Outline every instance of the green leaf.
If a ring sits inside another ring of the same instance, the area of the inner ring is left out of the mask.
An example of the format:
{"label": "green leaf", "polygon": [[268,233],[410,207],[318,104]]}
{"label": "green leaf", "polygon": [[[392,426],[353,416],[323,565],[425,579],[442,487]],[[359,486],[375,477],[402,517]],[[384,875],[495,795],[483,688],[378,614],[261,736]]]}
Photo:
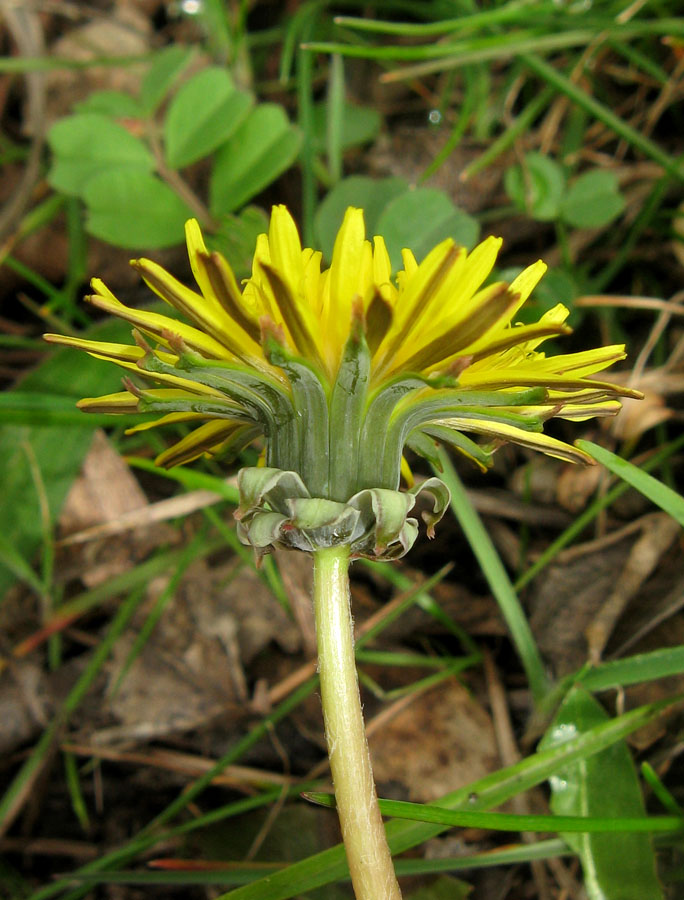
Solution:
{"label": "green leaf", "polygon": [[152,115],[164,99],[180,75],[195,55],[195,48],[176,45],[172,45],[163,49],[156,54],[150,67],[142,81],[140,93],[140,103],[147,115]]}
{"label": "green leaf", "polygon": [[236,88],[230,75],[224,68],[210,67],[201,71],[180,87],[173,98],[166,115],[163,128],[166,160],[171,168],[182,168],[210,154],[233,134],[248,114],[253,102],[252,95]]}
{"label": "green leaf", "polygon": [[232,136],[217,152],[210,181],[210,205],[213,215],[220,216],[238,209],[272,182],[296,160],[301,141],[301,135],[297,128],[290,123],[284,110],[279,104],[259,104],[249,115]]}
{"label": "green leaf", "polygon": [[649,474],[643,471],[630,462],[619,457],[602,447],[589,441],[583,440],[578,440],[576,445],[589,454],[615,474],[633,487],[675,519],[680,525],[684,526],[684,498]]}
{"label": "green leaf", "polygon": [[384,237],[394,270],[401,267],[401,249],[406,248],[412,250],[418,260],[424,258],[432,247],[447,237],[451,237],[458,244],[470,249],[478,239],[480,228],[478,221],[455,206],[446,194],[434,188],[419,188],[398,196],[385,207],[377,222],[377,230]]}
{"label": "green leaf", "polygon": [[[342,114],[342,130],[341,145],[342,151],[375,140],[379,132],[383,119],[375,108],[345,102]],[[313,109],[313,135],[315,151],[322,154],[326,152],[328,105],[325,101],[315,105]]]}
{"label": "green leaf", "polygon": [[504,178],[505,189],[510,199],[520,210],[541,221],[551,221],[558,217],[560,204],[565,186],[565,177],[562,167],[552,159],[538,152],[531,152],[525,155],[523,166],[517,165],[510,167],[506,172]]}
{"label": "green leaf", "polygon": [[605,170],[593,170],[580,175],[569,188],[560,203],[560,216],[565,223],[578,228],[596,228],[605,226],[619,216],[625,205],[625,198],[620,194],[617,176],[613,172]]}
{"label": "green leaf", "polygon": [[247,206],[238,214],[230,214],[222,217],[218,231],[213,235],[205,235],[208,247],[212,250],[218,250],[227,258],[237,278],[248,276],[251,272],[253,255],[258,235],[268,231],[268,216],[261,208],[254,206]]}
{"label": "green leaf", "polygon": [[98,114],[116,119],[139,118],[143,117],[143,110],[138,100],[129,94],[118,90],[103,90],[93,92],[84,100],[74,105],[75,111],[80,114]]}
{"label": "green leaf", "polygon": [[[644,816],[644,807],[637,775],[627,744],[621,740],[597,754],[569,765],[555,773],[550,780],[552,794],[551,809],[559,815],[639,817]],[[563,836],[567,842],[580,856],[584,873],[586,890],[590,900],[635,900],[664,898],[656,876],[655,860],[651,839],[648,835],[624,833],[591,833],[573,834],[565,832]],[[540,745],[544,749],[552,749],[609,721],[609,717],[593,696],[577,686],[569,693]]]}
{"label": "green leaf", "polygon": [[[31,454],[41,475],[52,522],[56,521],[63,502],[90,445],[90,436],[80,428],[54,425],[23,425],[3,423],[0,433],[0,456],[3,461],[2,488],[0,492],[0,532],[5,538],[0,561],[0,597],[22,571],[21,558],[27,564],[33,558],[43,539],[38,493],[29,462]],[[18,388],[24,394],[35,393],[43,397],[53,395],[57,407],[62,407],[69,395],[74,409],[77,399],[86,395],[96,395],[120,389],[121,373],[116,367],[70,349],[60,349],[48,356],[45,361],[19,383]],[[131,328],[125,323],[116,321],[100,326],[89,333],[90,337],[106,341],[125,340]],[[23,577],[28,581],[32,581],[24,570]]]}
{"label": "green leaf", "polygon": [[89,113],[62,118],[48,132],[48,142],[54,154],[54,160],[47,179],[53,187],[67,194],[82,196],[86,185],[93,176],[110,172],[113,166],[128,175],[136,172],[147,173],[154,171],[155,161],[145,144],[120,125],[101,114]]}
{"label": "green leaf", "polygon": [[391,200],[408,191],[409,185],[404,179],[396,177],[381,179],[376,179],[366,176],[351,176],[340,181],[326,196],[317,209],[314,221],[314,227],[317,243],[328,262],[331,258],[336,235],[342,223],[345,211],[350,206],[363,208],[367,235],[372,236],[379,233],[377,223],[382,212]]}
{"label": "green leaf", "polygon": [[117,168],[107,172],[103,172],[89,180],[83,193],[88,212],[86,226],[89,233],[113,245],[126,248],[159,248],[180,244],[183,239],[185,221],[192,216],[192,211],[169,187],[154,176],[145,172]]}

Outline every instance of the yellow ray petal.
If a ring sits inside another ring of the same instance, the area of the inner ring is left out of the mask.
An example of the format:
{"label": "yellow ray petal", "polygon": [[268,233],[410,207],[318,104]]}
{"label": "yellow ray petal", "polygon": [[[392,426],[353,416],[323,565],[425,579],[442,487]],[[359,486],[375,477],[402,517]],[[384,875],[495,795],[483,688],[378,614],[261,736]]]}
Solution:
{"label": "yellow ray petal", "polygon": [[539,372],[552,371],[560,374],[571,373],[575,376],[580,377],[594,374],[625,358],[626,354],[624,345],[612,345],[568,354],[539,359],[536,364]]}
{"label": "yellow ray petal", "polygon": [[497,422],[491,422],[486,419],[461,419],[454,417],[437,423],[460,430],[477,433],[506,442],[512,442],[527,448],[540,451],[550,456],[572,462],[578,462],[588,464],[594,464],[594,460],[587,454],[573,446],[542,433],[529,432],[508,424]]}
{"label": "yellow ray petal", "polygon": [[205,415],[200,413],[186,412],[172,412],[150,422],[144,422],[135,426],[126,429],[125,433],[128,435],[149,430],[150,429],[170,424],[193,422],[201,422],[211,418],[211,414]]}
{"label": "yellow ray petal", "polygon": [[205,296],[211,296],[212,292],[212,286],[202,266],[198,264],[198,257],[201,256],[207,257],[208,253],[198,221],[192,217],[185,224],[185,233],[188,255],[194,278],[201,292]]}
{"label": "yellow ray petal", "polygon": [[551,323],[546,324],[541,321],[532,325],[519,325],[497,330],[476,341],[464,350],[463,355],[473,356],[473,362],[492,356],[497,356],[510,348],[522,345],[527,346],[532,343],[538,344],[550,336],[568,335],[572,330],[563,324]]}
{"label": "yellow ray petal", "polygon": [[[108,290],[106,295],[99,292],[85,298],[95,306],[118,317],[126,320],[137,326],[143,331],[152,335],[163,345],[168,346],[168,335],[178,335],[188,346],[209,358],[220,359],[232,359],[236,358],[219,341],[198,329],[176,320],[157,313],[129,308],[115,298]],[[100,290],[100,283],[96,289]]]}
{"label": "yellow ray petal", "polygon": [[428,343],[409,356],[406,352],[397,353],[394,367],[387,372],[395,371],[399,368],[411,371],[423,371],[432,367],[445,365],[446,361],[467,352],[470,345],[496,325],[501,318],[507,316],[511,308],[517,301],[517,295],[512,295],[505,284],[492,285],[492,287],[477,308],[472,309],[448,329],[435,337]]}
{"label": "yellow ray petal", "polygon": [[259,322],[254,316],[252,304],[247,304],[239,289],[237,282],[231,268],[223,256],[215,251],[209,254],[197,253],[195,264],[203,280],[207,282],[211,291],[230,320],[230,334],[245,359],[258,359],[261,355]]}
{"label": "yellow ray petal", "polygon": [[301,283],[303,274],[302,255],[302,249],[298,231],[293,219],[285,205],[279,205],[272,208],[269,231],[270,264],[281,273],[281,277],[286,280],[293,291]]}
{"label": "yellow ray petal", "polygon": [[154,463],[158,466],[167,468],[194,460],[206,453],[214,452],[240,429],[245,429],[244,423],[225,420],[209,421],[194,430],[180,441],[157,456]]}
{"label": "yellow ray petal", "polygon": [[[42,336],[47,342],[81,349],[102,359],[109,359],[135,363],[146,354],[140,347],[136,346],[97,341],[72,336],[53,334],[46,334]],[[162,354],[171,365],[176,361],[177,357],[170,354]]]}
{"label": "yellow ray petal", "polygon": [[405,342],[421,317],[423,311],[430,303],[454,268],[462,264],[463,251],[456,247],[450,238],[436,246],[423,261],[410,278],[405,279],[405,288],[401,290],[396,305],[393,325],[377,351],[375,363],[376,379],[390,367],[394,368],[394,357]]}
{"label": "yellow ray petal", "polygon": [[77,407],[85,412],[115,414],[128,414],[138,412],[138,397],[128,391],[124,391],[101,396],[96,398],[83,398],[76,403]]}
{"label": "yellow ray petal", "polygon": [[333,367],[339,359],[344,340],[349,333],[353,298],[359,293],[362,297],[365,292],[362,285],[372,277],[370,245],[365,240],[365,228],[362,210],[349,207],[346,212],[335,242],[329,276],[327,302],[323,310],[321,325],[321,332],[326,341],[326,356],[329,367]]}
{"label": "yellow ray petal", "polygon": [[491,390],[503,390],[519,387],[533,387],[540,386],[554,389],[561,392],[572,392],[592,389],[606,392],[613,395],[632,396],[634,391],[619,385],[587,379],[581,376],[560,374],[551,372],[536,374],[539,370],[533,366],[525,367],[520,366],[508,369],[493,369],[479,373],[473,373],[471,369],[467,369],[460,375],[460,384],[464,387]]}
{"label": "yellow ray petal", "polygon": [[[229,278],[227,263],[222,268],[220,258],[217,253],[210,272],[207,268],[208,259],[195,258],[195,267],[202,275],[202,279],[207,281],[210,293],[204,296],[196,293],[168,274],[162,267],[151,261],[144,259],[133,261],[132,265],[139,271],[145,282],[157,295],[179,311],[203,333],[217,338],[229,353],[251,365],[263,365],[260,345],[242,328],[242,320],[238,320],[236,315],[231,316],[222,303],[218,301],[211,285],[211,273]],[[222,280],[216,277],[217,287],[222,287]],[[258,327],[254,326],[258,336]]]}
{"label": "yellow ray petal", "polygon": [[513,310],[512,316],[518,311],[527,300],[532,292],[546,272],[548,267],[542,260],[538,261],[524,269],[510,284],[510,289],[519,295],[519,301],[517,307]]}
{"label": "yellow ray petal", "polygon": [[391,263],[384,239],[380,236],[375,236],[373,240],[373,280],[374,284],[378,289],[382,297],[387,301],[393,303],[396,299],[396,290],[391,282]]}

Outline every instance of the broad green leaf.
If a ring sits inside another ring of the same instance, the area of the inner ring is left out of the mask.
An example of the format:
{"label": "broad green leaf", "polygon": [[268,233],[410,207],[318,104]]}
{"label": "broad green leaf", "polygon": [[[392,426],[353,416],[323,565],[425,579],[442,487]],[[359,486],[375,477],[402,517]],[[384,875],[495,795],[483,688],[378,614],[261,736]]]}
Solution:
{"label": "broad green leaf", "polygon": [[363,208],[367,235],[371,237],[379,232],[377,224],[383,210],[394,198],[408,191],[409,185],[404,179],[397,177],[377,179],[366,176],[351,176],[340,181],[326,196],[317,209],[314,222],[317,245],[322,249],[324,257],[330,262],[336,235],[342,223],[345,211],[350,206]]}
{"label": "broad green leaf", "polygon": [[239,208],[272,182],[296,160],[301,141],[301,135],[297,128],[290,123],[284,110],[279,104],[265,103],[254,108],[235,133],[216,153],[210,183],[210,203],[212,214],[222,216]]}
{"label": "broad green leaf", "polygon": [[620,194],[617,176],[612,171],[602,170],[593,170],[580,175],[570,186],[560,202],[559,212],[563,221],[572,226],[579,228],[596,228],[605,226],[619,216],[625,205],[625,198]]}
{"label": "broad green leaf", "polygon": [[680,523],[684,528],[684,498],[676,492],[649,474],[640,469],[632,463],[612,453],[606,449],[592,442],[584,440],[578,440],[577,445],[620,478],[624,480]]}
{"label": "broad green leaf", "polygon": [[524,165],[514,165],[507,170],[504,177],[504,185],[509,198],[520,210],[541,221],[549,221],[557,219],[565,185],[565,177],[562,167],[552,159],[538,152],[529,152],[524,159]]}
{"label": "broad green leaf", "polygon": [[82,196],[87,183],[96,175],[110,172],[113,167],[127,173],[149,173],[155,169],[155,161],[145,144],[120,125],[101,114],[89,113],[62,118],[48,132],[48,142],[54,154],[53,164],[48,174],[48,180],[53,187],[67,194]]}
{"label": "broad green leaf", "polygon": [[[623,739],[598,753],[560,769],[550,778],[552,811],[560,815],[635,817],[644,816],[644,806],[636,770],[626,743]],[[616,833],[564,833],[565,840],[580,855],[588,897],[592,900],[658,900],[664,896],[656,877],[655,858],[650,835],[618,832],[619,826],[616,822]],[[591,694],[577,686],[570,691],[540,745],[541,749],[554,749],[611,719]]]}
{"label": "broad green leaf", "polygon": [[188,65],[195,54],[194,48],[177,45],[171,45],[158,52],[142,81],[140,92],[140,103],[147,115],[152,115],[171,89],[177,79]]}
{"label": "broad green leaf", "polygon": [[192,216],[192,211],[166,184],[147,172],[116,168],[91,178],[86,185],[83,195],[87,208],[86,228],[90,234],[116,246],[127,248],[159,248],[180,244],[183,240],[185,221]]}
{"label": "broad green leaf", "polygon": [[[372,141],[378,134],[382,123],[382,119],[376,108],[363,106],[345,102],[342,115],[342,125],[341,148],[345,150]],[[328,104],[324,102],[315,105],[313,111],[313,126],[315,151],[319,153],[326,153]]]}
{"label": "broad green leaf", "polygon": [[458,244],[470,249],[478,239],[480,228],[478,221],[455,206],[446,194],[434,188],[417,188],[397,197],[386,206],[378,219],[377,230],[384,238],[395,271],[402,266],[401,251],[404,247],[412,250],[418,260],[424,258],[432,247],[449,236]]}
{"label": "broad green leaf", "polygon": [[[2,489],[0,493],[0,530],[6,541],[0,561],[0,598],[20,573],[20,558],[29,564],[43,540],[38,492],[29,462],[31,454],[40,473],[53,524],[57,518],[66,495],[90,446],[90,435],[84,429],[58,425],[29,425],[5,424],[0,431],[0,456],[3,460]],[[121,371],[111,365],[70,349],[60,349],[51,354],[19,383],[18,389],[25,394],[34,392],[42,397],[52,394],[58,407],[62,407],[69,398],[74,410],[77,400],[84,396],[111,392],[120,389]],[[119,321],[107,323],[93,330],[88,336],[102,340],[126,340],[131,327]]]}
{"label": "broad green leaf", "polygon": [[238,214],[231,214],[222,218],[218,230],[215,234],[206,236],[207,245],[210,249],[220,251],[228,260],[237,278],[248,276],[251,272],[252,262],[257,236],[268,231],[268,217],[263,210],[255,206],[248,206]]}
{"label": "broad green leaf", "polygon": [[93,92],[84,100],[76,104],[74,108],[78,114],[99,114],[115,119],[134,119],[143,117],[143,112],[140,102],[130,94],[116,90],[104,90]]}
{"label": "broad green leaf", "polygon": [[210,67],[201,71],[180,87],[171,102],[164,121],[163,129],[166,160],[171,168],[182,168],[212,153],[234,133],[248,114],[253,102],[252,95],[236,88],[228,71],[218,67]]}

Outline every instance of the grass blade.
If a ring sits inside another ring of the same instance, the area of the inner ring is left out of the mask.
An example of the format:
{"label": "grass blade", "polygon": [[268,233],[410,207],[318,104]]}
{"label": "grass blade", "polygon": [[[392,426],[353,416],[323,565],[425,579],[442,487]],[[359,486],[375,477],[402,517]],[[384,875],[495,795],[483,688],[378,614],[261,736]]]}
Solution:
{"label": "grass blade", "polygon": [[[637,833],[668,832],[684,830],[684,818],[680,816],[652,816],[612,817],[573,815],[524,815],[468,811],[450,811],[434,805],[379,799],[382,814],[390,817],[437,824],[453,827],[476,828],[505,831],[596,833],[614,832]],[[307,792],[301,795],[309,801],[328,808],[334,808],[335,802],[333,793]]]}
{"label": "grass blade", "polygon": [[646,473],[632,463],[589,441],[579,440],[576,444],[620,478],[625,481],[675,519],[678,523],[684,527],[684,498],[652,476]]}
{"label": "grass blade", "polygon": [[530,687],[536,702],[540,702],[548,691],[548,681],[540,654],[521,605],[501,560],[480,518],[470,502],[466,492],[445,450],[440,450],[439,457],[443,469],[441,473],[434,471],[448,487],[451,493],[451,507],[477,559],[495,597],[511,633],[511,636],[526,673]]}

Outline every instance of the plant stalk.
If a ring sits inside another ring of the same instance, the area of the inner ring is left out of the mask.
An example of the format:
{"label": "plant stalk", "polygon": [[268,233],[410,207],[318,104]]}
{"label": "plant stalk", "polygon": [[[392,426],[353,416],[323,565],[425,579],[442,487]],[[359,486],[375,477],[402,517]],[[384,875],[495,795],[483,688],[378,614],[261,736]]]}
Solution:
{"label": "plant stalk", "polygon": [[348,575],[349,549],[346,545],[314,551],[314,601],[322,704],[330,764],[334,784],[336,803],[356,900],[401,900],[401,893],[397,882],[378,804],[363,720],[354,652]]}

